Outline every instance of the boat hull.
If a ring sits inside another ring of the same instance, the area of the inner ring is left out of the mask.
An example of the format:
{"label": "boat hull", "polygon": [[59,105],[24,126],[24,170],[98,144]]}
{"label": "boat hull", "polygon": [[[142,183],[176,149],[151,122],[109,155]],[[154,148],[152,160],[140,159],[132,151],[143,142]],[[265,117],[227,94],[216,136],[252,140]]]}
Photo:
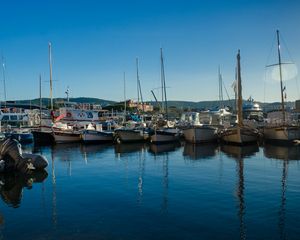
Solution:
{"label": "boat hull", "polygon": [[191,143],[195,143],[210,142],[217,141],[217,132],[218,128],[217,127],[209,126],[205,126],[201,127],[194,127],[188,128],[183,130],[183,134],[186,141]]}
{"label": "boat hull", "polygon": [[155,130],[153,135],[151,135],[150,141],[153,143],[166,143],[179,141],[179,135],[178,130],[176,131],[161,130],[157,130],[156,132]]}
{"label": "boat hull", "polygon": [[142,130],[131,130],[121,129],[119,130],[115,130],[115,134],[116,134],[117,141],[124,142],[140,142],[144,141],[148,139],[149,135],[148,133]]}
{"label": "boat hull", "polygon": [[296,126],[279,126],[275,127],[265,127],[263,131],[264,135],[264,140],[267,141],[286,142],[292,142],[299,139],[300,137],[300,127]]}
{"label": "boat hull", "polygon": [[52,131],[35,130],[33,130],[32,133],[34,138],[34,142],[37,144],[53,144],[55,141]]}
{"label": "boat hull", "polygon": [[245,144],[254,143],[258,141],[258,133],[253,129],[244,128],[238,127],[234,127],[223,130],[222,137],[221,136],[222,141],[229,143],[241,145]]}
{"label": "boat hull", "polygon": [[111,132],[107,132],[91,130],[86,130],[82,132],[81,137],[84,142],[112,142],[113,140],[113,133]]}
{"label": "boat hull", "polygon": [[54,138],[56,143],[65,143],[80,142],[81,140],[80,133],[78,132],[67,132],[59,131],[55,131],[53,132]]}

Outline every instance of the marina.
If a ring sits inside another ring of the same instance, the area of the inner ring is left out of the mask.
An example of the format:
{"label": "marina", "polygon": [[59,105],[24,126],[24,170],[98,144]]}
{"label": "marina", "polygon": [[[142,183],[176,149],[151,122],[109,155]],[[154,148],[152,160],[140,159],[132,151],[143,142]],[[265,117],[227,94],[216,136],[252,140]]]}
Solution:
{"label": "marina", "polygon": [[191,0],[139,1],[48,0],[42,1],[5,1],[1,3],[0,30],[0,240],[77,240],[88,239],[123,240],[185,240],[251,239],[300,240],[300,90],[299,86],[300,38],[300,1],[264,0],[257,1],[223,0],[207,1]]}

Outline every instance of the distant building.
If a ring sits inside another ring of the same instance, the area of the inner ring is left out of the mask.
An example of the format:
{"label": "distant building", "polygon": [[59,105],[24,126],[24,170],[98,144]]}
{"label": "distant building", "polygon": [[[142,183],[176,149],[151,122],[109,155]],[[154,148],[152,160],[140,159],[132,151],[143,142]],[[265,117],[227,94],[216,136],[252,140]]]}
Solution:
{"label": "distant building", "polygon": [[144,104],[135,102],[131,99],[126,101],[126,106],[130,108],[137,108],[135,109],[140,110],[146,112],[152,112],[153,110],[153,105],[152,105],[149,103],[142,103]]}
{"label": "distant building", "polygon": [[300,112],[300,100],[296,100],[295,103],[295,110],[296,112]]}

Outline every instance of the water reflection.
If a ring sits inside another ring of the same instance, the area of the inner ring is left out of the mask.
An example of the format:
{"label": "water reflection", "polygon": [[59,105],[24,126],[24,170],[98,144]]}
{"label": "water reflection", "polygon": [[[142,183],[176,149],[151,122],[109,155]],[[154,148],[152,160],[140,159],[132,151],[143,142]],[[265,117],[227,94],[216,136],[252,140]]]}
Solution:
{"label": "water reflection", "polygon": [[281,184],[281,202],[279,212],[279,221],[278,225],[279,229],[279,233],[280,239],[286,239],[285,227],[286,209],[286,195],[287,183],[286,183],[288,167],[288,161],[283,161],[282,175]]}
{"label": "water reflection", "polygon": [[288,166],[290,161],[300,160],[300,146],[296,145],[287,146],[283,146],[267,144],[264,147],[264,155],[268,158],[276,159],[279,160],[283,160],[282,163],[281,186],[280,206],[279,209],[278,214],[279,216],[278,227],[280,239],[287,239],[286,234],[286,227],[285,223],[286,215],[286,198],[287,184],[288,170]]}
{"label": "water reflection", "polygon": [[143,143],[121,143],[119,144],[115,144],[115,152],[119,154],[126,153],[131,153],[145,150],[147,146]]}
{"label": "water reflection", "polygon": [[237,164],[236,166],[237,178],[236,189],[235,193],[238,200],[238,204],[237,206],[239,222],[240,234],[240,239],[246,239],[246,227],[245,220],[246,208],[246,204],[244,194],[245,190],[244,169],[244,158],[246,158],[253,155],[257,152],[259,151],[259,147],[256,145],[239,146],[229,145],[222,145],[221,147],[221,151],[235,160]]}
{"label": "water reflection", "polygon": [[163,176],[162,182],[163,190],[161,210],[163,212],[167,212],[168,208],[168,198],[169,180],[169,160],[168,155],[167,153],[164,157],[163,162],[162,172]]}
{"label": "water reflection", "polygon": [[0,174],[0,194],[3,201],[8,205],[15,208],[19,207],[21,203],[23,188],[26,187],[27,189],[31,189],[34,183],[41,183],[47,178],[48,174],[45,170],[42,171],[36,171],[30,174],[22,174],[18,172],[4,173]]}
{"label": "water reflection", "polygon": [[145,170],[145,152],[143,151],[139,152],[138,153],[138,158],[139,162],[138,169],[139,167],[138,186],[138,203],[141,204],[143,199],[143,186]]}
{"label": "water reflection", "polygon": [[264,147],[264,154],[267,158],[271,158],[281,160],[300,160],[300,147],[299,145],[283,146],[267,144]]}
{"label": "water reflection", "polygon": [[166,144],[151,144],[150,147],[149,152],[153,154],[155,160],[162,160],[162,195],[161,210],[160,208],[161,213],[167,213],[168,211],[168,204],[169,174],[169,153],[174,151],[178,149],[181,145],[180,143],[170,143]]}
{"label": "water reflection", "polygon": [[100,154],[112,146],[112,144],[108,143],[104,143],[106,144],[84,144],[80,145],[80,151],[86,164],[88,164],[89,157],[90,158],[92,159],[95,155]]}
{"label": "water reflection", "polygon": [[149,151],[149,152],[154,154],[155,155],[164,154],[164,153],[176,151],[181,145],[180,142],[173,142],[175,143],[158,144],[150,144]]}
{"label": "water reflection", "polygon": [[218,145],[216,144],[199,144],[185,143],[184,147],[183,156],[187,157],[192,160],[194,160],[210,158],[214,157],[217,153]]}
{"label": "water reflection", "polygon": [[53,228],[56,229],[57,223],[57,216],[56,193],[56,183],[55,166],[55,153],[54,146],[55,145],[51,146],[51,160],[52,166],[51,170],[52,180],[52,218]]}
{"label": "water reflection", "polygon": [[255,155],[255,153],[259,152],[259,148],[258,145],[255,144],[242,146],[231,145],[223,144],[225,145],[221,145],[221,151],[225,153],[226,155],[235,159],[238,160],[245,158],[248,158],[254,155]]}

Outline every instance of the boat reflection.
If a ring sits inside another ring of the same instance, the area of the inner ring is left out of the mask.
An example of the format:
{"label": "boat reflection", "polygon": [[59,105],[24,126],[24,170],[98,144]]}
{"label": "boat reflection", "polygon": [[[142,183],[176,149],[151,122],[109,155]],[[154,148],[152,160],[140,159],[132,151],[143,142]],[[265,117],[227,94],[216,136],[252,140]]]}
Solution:
{"label": "boat reflection", "polygon": [[80,151],[80,144],[68,143],[63,143],[61,144],[52,145],[51,148],[51,152],[53,156],[54,159],[57,160],[65,162],[69,162],[83,159],[79,156],[81,156]]}
{"label": "boat reflection", "polygon": [[36,171],[30,174],[22,174],[17,172],[5,173],[0,174],[0,194],[3,201],[9,206],[16,208],[20,206],[22,197],[23,188],[26,187],[27,189],[31,189],[33,184],[36,183],[41,183],[47,178],[48,174],[45,170],[41,171]]}
{"label": "boat reflection", "polygon": [[113,146],[111,143],[106,143],[104,144],[84,144],[80,145],[80,150],[83,154],[84,153],[94,154],[102,152],[107,149]]}
{"label": "boat reflection", "polygon": [[229,145],[223,144],[225,145],[221,145],[221,151],[225,153],[228,156],[237,160],[238,160],[251,157],[251,156],[255,155],[255,153],[259,152],[259,148],[257,144],[241,146],[233,145]]}
{"label": "boat reflection", "polygon": [[181,146],[180,142],[171,142],[173,143],[157,144],[150,144],[149,151],[149,152],[154,154],[155,155],[164,154],[162,153],[172,152],[174,151]]}
{"label": "boat reflection", "polygon": [[128,153],[139,152],[145,150],[147,146],[146,145],[145,143],[119,143],[121,144],[117,144],[113,147],[115,147],[115,153],[121,154],[122,153]]}
{"label": "boat reflection", "polygon": [[281,160],[300,160],[300,147],[299,145],[283,146],[269,144],[265,144],[264,147],[264,154],[267,158],[271,158]]}
{"label": "boat reflection", "polygon": [[199,144],[185,143],[184,147],[183,156],[187,157],[192,160],[205,159],[213,157],[217,154],[218,145],[216,144]]}
{"label": "boat reflection", "polygon": [[84,159],[86,164],[88,163],[88,159],[90,158],[90,159],[94,157],[96,155],[103,152],[108,149],[110,149],[113,145],[110,143],[106,143],[104,144],[84,144],[80,145],[80,151]]}

